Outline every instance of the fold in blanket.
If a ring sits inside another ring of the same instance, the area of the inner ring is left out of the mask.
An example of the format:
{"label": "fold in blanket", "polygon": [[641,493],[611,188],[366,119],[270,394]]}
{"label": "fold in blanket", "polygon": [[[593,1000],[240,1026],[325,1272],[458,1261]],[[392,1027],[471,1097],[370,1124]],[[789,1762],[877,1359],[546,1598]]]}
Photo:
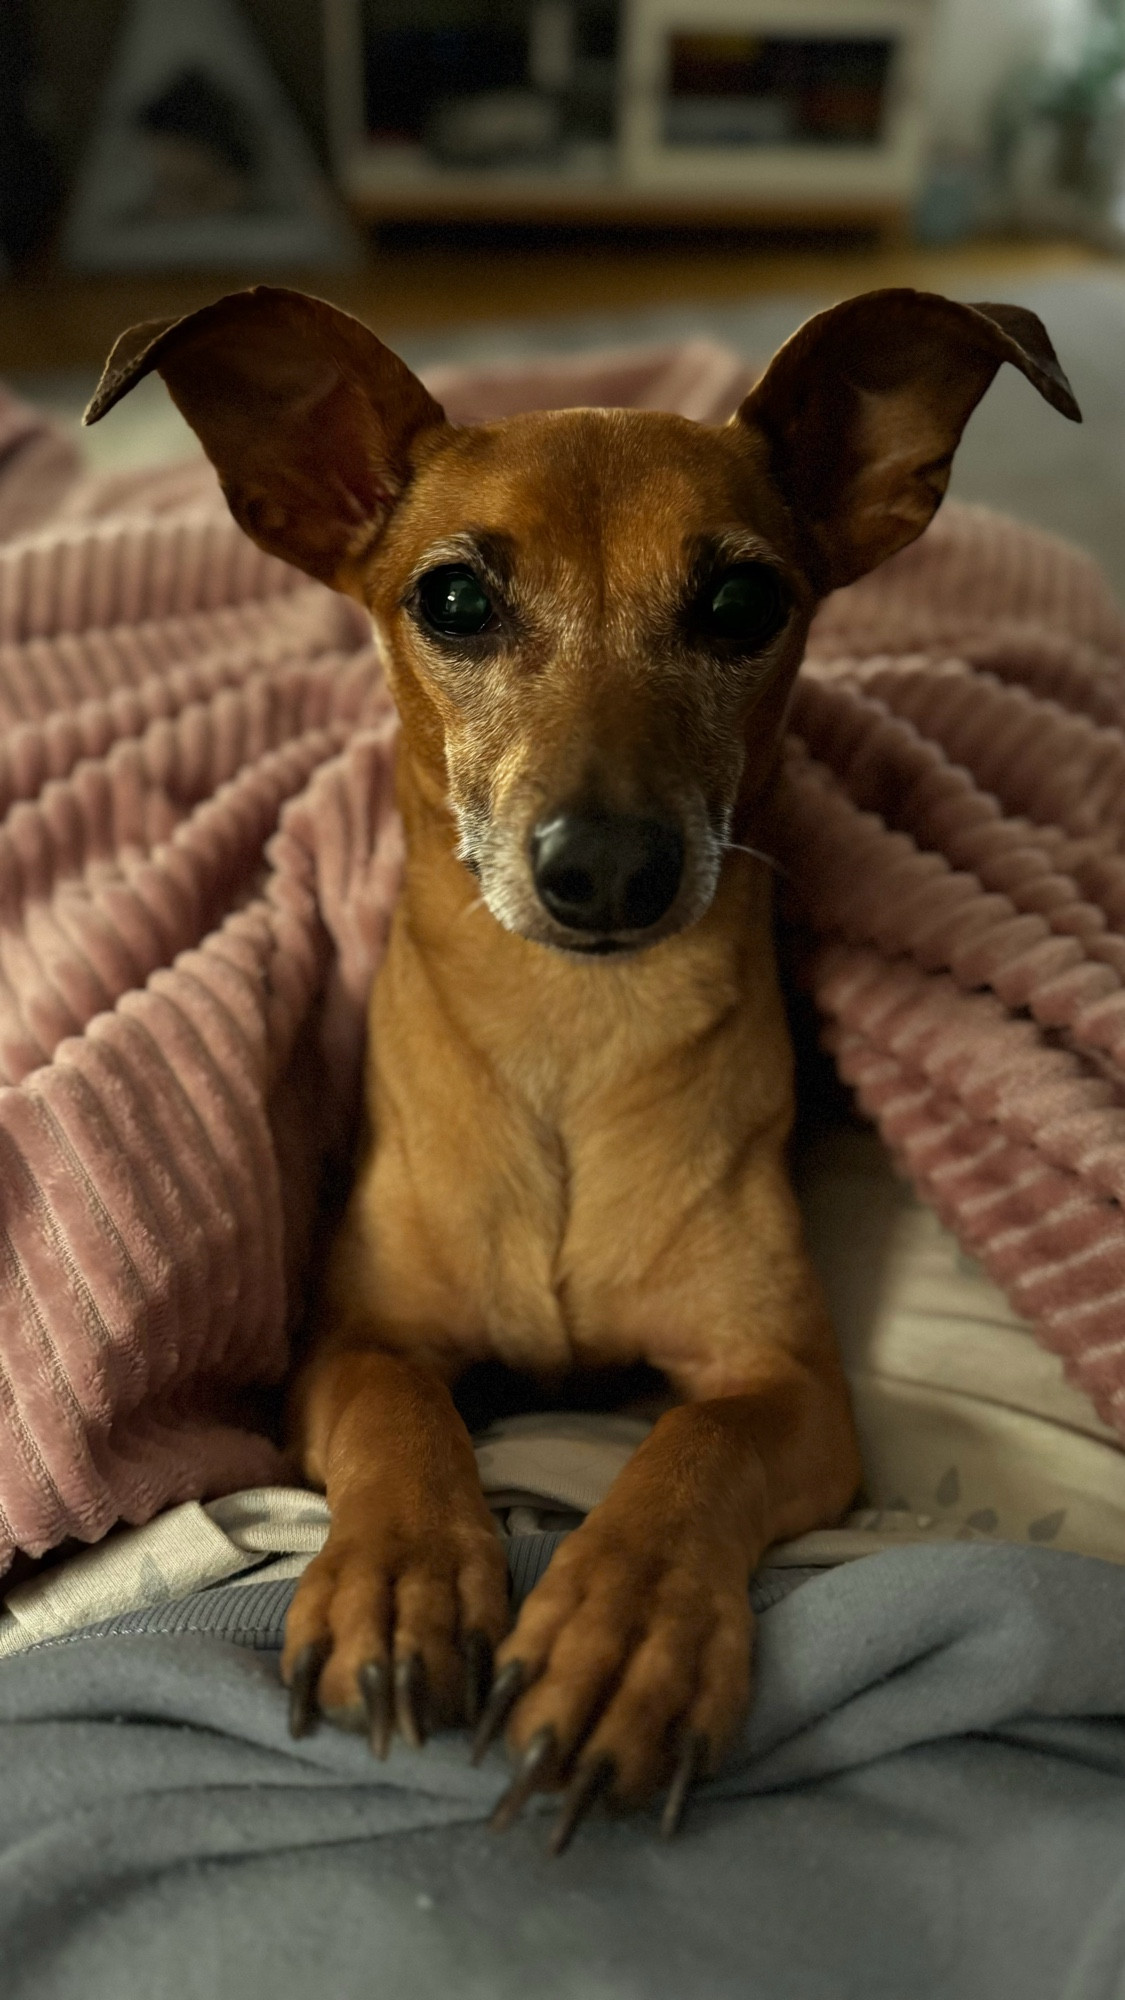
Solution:
{"label": "fold in blanket", "polygon": [[[162,1506],[284,1476],[252,1398],[283,1377],[325,1179],[355,1103],[366,994],[382,950],[401,857],[392,797],[393,723],[376,648],[360,611],[255,550],[232,524],[207,466],[82,479],[43,424],[7,400],[0,420],[0,855],[0,1561],[151,1516]],[[977,511],[946,508],[920,543],[823,608],[795,701],[778,848],[813,934],[807,973],[840,1067],[927,1198],[1000,1280],[1106,1418],[1125,1434],[1125,1077],[1125,870],[1118,856],[1125,797],[1125,629],[1093,564],[1058,542]],[[630,401],[718,419],[736,404],[750,377],[738,358],[701,345],[434,380],[457,417],[565,402]]]}

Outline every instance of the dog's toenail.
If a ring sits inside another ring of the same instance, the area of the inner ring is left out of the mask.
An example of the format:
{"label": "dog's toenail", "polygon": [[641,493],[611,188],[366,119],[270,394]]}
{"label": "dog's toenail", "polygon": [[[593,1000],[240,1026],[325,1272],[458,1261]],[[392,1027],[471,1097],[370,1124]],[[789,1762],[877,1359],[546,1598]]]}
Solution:
{"label": "dog's toenail", "polygon": [[300,1650],[295,1658],[289,1689],[288,1721],[290,1737],[298,1739],[311,1733],[319,1717],[317,1693],[321,1673],[332,1649],[332,1642],[328,1637],[306,1643]]}
{"label": "dog's toenail", "polygon": [[475,1729],[481,1720],[492,1684],[493,1674],[493,1649],[487,1634],[479,1630],[473,1630],[466,1635],[463,1647],[466,1668],[465,1713],[469,1726]]}
{"label": "dog's toenail", "polygon": [[700,1732],[691,1732],[685,1739],[671,1783],[661,1818],[660,1830],[663,1837],[672,1838],[680,1827],[692,1785],[705,1768],[708,1748],[706,1737]]}
{"label": "dog's toenail", "polygon": [[426,1712],[427,1683],[424,1662],[420,1654],[414,1653],[396,1662],[394,1670],[395,1710],[397,1726],[405,1741],[416,1749],[424,1747],[428,1731]]}
{"label": "dog's toenail", "polygon": [[496,1806],[489,1822],[490,1828],[497,1833],[506,1830],[538,1787],[541,1779],[555,1763],[556,1741],[554,1727],[545,1724],[531,1738],[522,1755],[513,1781]]}
{"label": "dog's toenail", "polygon": [[368,1661],[360,1670],[358,1679],[364,1705],[369,1743],[373,1754],[382,1760],[389,1754],[394,1718],[390,1666],[385,1660]]}
{"label": "dog's toenail", "polygon": [[471,1760],[474,1765],[480,1762],[492,1741],[501,1733],[512,1710],[527,1684],[527,1672],[523,1661],[512,1660],[497,1674],[480,1718],[471,1752]]}
{"label": "dog's toenail", "polygon": [[579,1824],[591,1808],[612,1786],[616,1773],[616,1767],[611,1757],[604,1756],[592,1763],[581,1767],[569,1785],[549,1842],[549,1851],[556,1856],[561,1855],[569,1844]]}

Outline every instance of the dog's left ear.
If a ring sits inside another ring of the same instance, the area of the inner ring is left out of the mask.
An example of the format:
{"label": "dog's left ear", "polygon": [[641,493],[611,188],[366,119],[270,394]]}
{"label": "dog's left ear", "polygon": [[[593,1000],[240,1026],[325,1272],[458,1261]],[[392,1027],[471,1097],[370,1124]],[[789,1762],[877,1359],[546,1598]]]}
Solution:
{"label": "dog's left ear", "polygon": [[420,433],[445,422],[442,410],[406,365],[356,319],[323,301],[286,289],[262,286],[228,296],[178,321],[144,323],[117,340],[84,421],[95,423],[143,376],[156,369],[217,470],[236,521],[261,547],[340,589],[355,585],[358,564],[381,532],[410,477],[412,445]]}
{"label": "dog's left ear", "polygon": [[967,419],[1005,360],[1018,367],[1055,409],[1080,422],[1080,411],[1043,326],[1031,311],[1005,304],[966,305],[904,288],[862,294],[808,320],[782,348],[733,420],[765,434],[773,477],[807,541],[805,555],[814,585],[821,594],[863,574],[918,536],[934,515],[948,484],[952,458]]}

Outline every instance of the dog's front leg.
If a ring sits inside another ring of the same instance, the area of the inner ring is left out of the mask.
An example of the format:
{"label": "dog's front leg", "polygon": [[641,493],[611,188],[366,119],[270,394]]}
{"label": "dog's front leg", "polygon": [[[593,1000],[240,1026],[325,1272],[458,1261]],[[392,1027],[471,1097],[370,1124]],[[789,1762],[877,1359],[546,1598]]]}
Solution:
{"label": "dog's front leg", "polygon": [[385,1756],[394,1729],[416,1746],[437,1723],[476,1720],[488,1692],[493,1651],[509,1625],[506,1560],[480,1487],[472,1445],[445,1382],[435,1370],[373,1348],[314,1355],[297,1389],[297,1436],[308,1476],[325,1488],[332,1515],[328,1542],[301,1578],[289,1613],[281,1669],[290,1690],[291,1728],[301,1735],[320,1711],[339,1723],[366,1731],[375,1753]]}
{"label": "dog's front leg", "polygon": [[664,1830],[674,1831],[692,1780],[714,1771],[749,1706],[751,1646],[750,1575],[769,1543],[842,1513],[856,1485],[858,1466],[846,1391],[833,1358],[811,1366],[780,1349],[764,1351],[743,1392],[680,1405],[661,1418],[601,1504],[560,1548],[499,1655],[497,1678],[477,1739],[480,1748],[506,1724],[509,1744],[520,1760],[512,1786],[497,1810],[496,1823],[505,1826],[536,1788],[569,1787],[552,1845],[560,1850],[584,1811],[600,1795],[621,1806],[637,1805],[671,1779]]}

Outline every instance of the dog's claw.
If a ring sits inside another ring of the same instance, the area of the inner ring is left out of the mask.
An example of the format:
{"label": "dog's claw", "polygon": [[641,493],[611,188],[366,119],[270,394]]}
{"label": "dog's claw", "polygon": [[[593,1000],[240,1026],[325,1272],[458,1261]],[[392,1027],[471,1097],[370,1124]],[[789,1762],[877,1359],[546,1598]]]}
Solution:
{"label": "dog's claw", "polygon": [[466,1635],[463,1647],[466,1669],[465,1713],[468,1726],[475,1729],[482,1719],[493,1680],[493,1655],[492,1646],[487,1634],[479,1630],[473,1630]]}
{"label": "dog's claw", "polygon": [[612,1785],[616,1772],[614,1761],[607,1755],[591,1763],[580,1767],[565,1793],[561,1810],[550,1837],[549,1850],[553,1856],[561,1855],[569,1844],[580,1822],[595,1803]]}
{"label": "dog's claw", "polygon": [[317,1691],[321,1673],[331,1650],[331,1640],[324,1638],[306,1643],[295,1658],[289,1689],[288,1723],[290,1736],[296,1739],[306,1736],[313,1730],[319,1718]]}
{"label": "dog's claw", "polygon": [[701,1732],[690,1732],[686,1738],[674,1773],[661,1817],[660,1830],[664,1838],[672,1838],[680,1827],[691,1788],[706,1761],[707,1739]]}
{"label": "dog's claw", "polygon": [[423,1748],[427,1738],[425,1666],[421,1654],[414,1653],[396,1662],[394,1670],[395,1717],[400,1734],[415,1749]]}
{"label": "dog's claw", "polygon": [[384,1761],[389,1752],[394,1722],[394,1709],[390,1669],[386,1660],[371,1660],[360,1669],[358,1677],[367,1723],[369,1745],[373,1754]]}
{"label": "dog's claw", "polygon": [[478,1765],[489,1746],[504,1727],[510,1714],[526,1685],[526,1670],[523,1661],[511,1660],[498,1674],[492,1684],[491,1690],[480,1716],[471,1751],[471,1763]]}
{"label": "dog's claw", "polygon": [[554,1762],[556,1751],[556,1738],[554,1728],[547,1723],[534,1734],[524,1751],[511,1784],[496,1806],[489,1822],[491,1830],[501,1832],[508,1828],[536,1789],[544,1772]]}

